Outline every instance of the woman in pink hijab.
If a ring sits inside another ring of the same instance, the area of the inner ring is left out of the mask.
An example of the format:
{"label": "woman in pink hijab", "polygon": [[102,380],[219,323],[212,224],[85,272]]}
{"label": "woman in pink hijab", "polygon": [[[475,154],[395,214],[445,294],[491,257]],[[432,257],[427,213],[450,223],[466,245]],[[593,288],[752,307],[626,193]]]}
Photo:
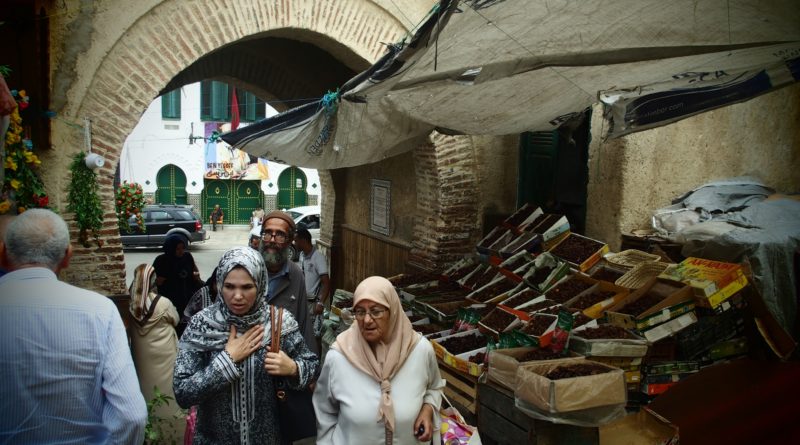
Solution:
{"label": "woman in pink hijab", "polygon": [[435,436],[434,442],[438,443],[439,418],[438,413],[445,381],[441,378],[435,354],[429,341],[413,330],[410,322],[402,309],[399,298],[392,284],[386,278],[374,276],[363,280],[355,290],[353,311],[357,321],[348,330],[339,335],[327,354],[313,397],[318,426],[317,433],[317,444],[343,445],[370,444],[406,444],[427,443]]}

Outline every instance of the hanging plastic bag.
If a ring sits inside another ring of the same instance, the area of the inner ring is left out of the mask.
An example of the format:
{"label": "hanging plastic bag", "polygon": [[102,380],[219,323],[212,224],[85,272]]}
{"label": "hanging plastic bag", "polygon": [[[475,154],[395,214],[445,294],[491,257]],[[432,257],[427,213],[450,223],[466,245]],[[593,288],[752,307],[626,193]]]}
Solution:
{"label": "hanging plastic bag", "polygon": [[450,407],[440,409],[441,425],[440,433],[442,445],[482,445],[479,433],[477,428],[468,424],[460,413],[450,402],[443,394],[443,398]]}
{"label": "hanging plastic bag", "polygon": [[192,445],[194,434],[195,436],[197,417],[197,406],[191,406],[189,412],[186,417],[186,426],[184,436],[184,445]]}

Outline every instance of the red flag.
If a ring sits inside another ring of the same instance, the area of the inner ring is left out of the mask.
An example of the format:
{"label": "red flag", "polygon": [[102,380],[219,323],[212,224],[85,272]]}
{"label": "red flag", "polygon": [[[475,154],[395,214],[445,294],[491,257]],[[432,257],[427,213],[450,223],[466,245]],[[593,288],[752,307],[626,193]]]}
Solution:
{"label": "red flag", "polygon": [[235,87],[233,87],[232,95],[231,108],[231,132],[237,129],[240,123],[240,118],[238,102],[236,91]]}

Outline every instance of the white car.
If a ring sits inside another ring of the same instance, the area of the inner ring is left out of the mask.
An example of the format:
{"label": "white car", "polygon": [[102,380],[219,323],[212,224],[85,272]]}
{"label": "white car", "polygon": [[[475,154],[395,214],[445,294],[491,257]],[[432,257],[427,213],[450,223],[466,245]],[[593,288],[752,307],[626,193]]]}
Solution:
{"label": "white car", "polygon": [[[317,240],[319,239],[320,225],[320,206],[304,206],[283,210],[292,217],[298,228],[303,227],[309,230],[312,238],[312,245],[316,245]],[[299,254],[292,243],[290,247],[293,262],[299,259]],[[261,227],[255,227],[250,231],[250,235],[260,236],[261,231]]]}
{"label": "white car", "polygon": [[316,245],[317,240],[319,239],[320,225],[320,215],[321,213],[320,206],[305,206],[292,208],[285,211],[287,213],[293,218],[298,228],[303,227],[309,230],[312,238],[312,245]]}

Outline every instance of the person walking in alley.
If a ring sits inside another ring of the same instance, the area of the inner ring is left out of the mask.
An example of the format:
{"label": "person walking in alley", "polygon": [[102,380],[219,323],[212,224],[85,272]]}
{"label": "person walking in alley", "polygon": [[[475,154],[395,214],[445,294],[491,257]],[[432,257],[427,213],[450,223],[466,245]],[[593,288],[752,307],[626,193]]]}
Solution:
{"label": "person walking in alley", "polygon": [[[261,254],[266,265],[268,278],[267,299],[268,303],[285,309],[293,315],[298,324],[298,329],[310,350],[318,356],[319,350],[307,302],[305,282],[302,271],[299,266],[290,260],[290,246],[295,236],[296,226],[292,218],[284,212],[276,210],[265,215],[262,225]],[[310,391],[292,393],[291,397],[298,399],[296,403],[306,406],[311,418],[304,419],[288,437],[292,440],[301,440],[305,443],[316,435],[316,421],[314,417]]]}
{"label": "person walking in alley", "polygon": [[308,310],[312,317],[315,336],[318,350],[321,350],[320,338],[322,327],[323,311],[329,307],[328,302],[330,283],[327,260],[312,244],[312,238],[310,232],[302,227],[297,230],[297,234],[294,241],[296,247],[300,250],[299,261],[304,274],[308,305]]}
{"label": "person walking in alley", "polygon": [[[183,314],[190,299],[196,290],[203,286],[199,271],[193,256],[186,249],[184,239],[180,234],[168,235],[163,245],[164,253],[155,258],[153,265],[157,277],[156,282],[158,293],[169,299],[175,306],[179,314]],[[187,320],[182,319],[177,326],[177,334],[179,338],[186,326]]]}
{"label": "person walking in alley", "polygon": [[429,341],[414,331],[392,283],[382,277],[375,276],[364,279],[355,289],[353,312],[356,322],[338,336],[327,355],[314,394],[314,405],[318,422],[317,445],[371,444],[411,444],[428,443],[433,437],[433,443],[440,444],[438,414],[446,381],[441,377],[435,352]]}
{"label": "person walking in alley", "polygon": [[224,220],[224,213],[219,204],[216,204],[210,215],[210,218],[212,226],[212,231],[216,231],[216,227],[219,222]]}
{"label": "person walking in alley", "polygon": [[144,438],[147,410],[138,382],[122,320],[114,303],[103,295],[58,281],[57,274],[68,266],[72,253],[67,224],[51,210],[31,209],[16,217],[8,227],[0,253],[0,262],[9,272],[0,279],[0,362],[0,443],[67,443],[100,444],[112,443],[141,444]]}
{"label": "person walking in alley", "polygon": [[[129,329],[132,353],[142,393],[147,400],[153,400],[156,388],[162,393],[174,399],[173,384],[172,380],[178,342],[175,328],[178,324],[180,317],[175,307],[170,300],[156,293],[156,276],[154,268],[147,264],[140,264],[135,268],[133,280],[129,288],[130,299],[129,310],[132,318]],[[154,408],[154,414],[165,420],[161,429],[164,441],[182,441],[185,423],[175,402],[171,401],[164,405]]]}
{"label": "person walking in alley", "polygon": [[[224,253],[216,270],[217,281],[221,298],[192,317],[184,336],[180,340],[173,381],[177,403],[186,408],[197,404],[197,424],[192,443],[221,445],[230,444],[282,444],[287,433],[280,428],[278,414],[278,397],[276,389],[283,383],[295,390],[306,388],[318,372],[318,359],[307,347],[295,320],[288,311],[273,311],[266,301],[264,291],[267,285],[265,265],[260,254],[249,247],[236,247]],[[270,352],[273,324],[280,337],[280,352]],[[310,420],[313,429],[314,418]]]}
{"label": "person walking in alley", "polygon": [[301,333],[312,351],[318,354],[311,316],[308,310],[305,282],[303,273],[299,266],[290,260],[290,245],[295,237],[296,226],[290,215],[278,210],[266,214],[262,227],[261,253],[265,261],[268,273],[268,282],[267,299],[269,303],[282,307],[291,312],[299,324]]}

